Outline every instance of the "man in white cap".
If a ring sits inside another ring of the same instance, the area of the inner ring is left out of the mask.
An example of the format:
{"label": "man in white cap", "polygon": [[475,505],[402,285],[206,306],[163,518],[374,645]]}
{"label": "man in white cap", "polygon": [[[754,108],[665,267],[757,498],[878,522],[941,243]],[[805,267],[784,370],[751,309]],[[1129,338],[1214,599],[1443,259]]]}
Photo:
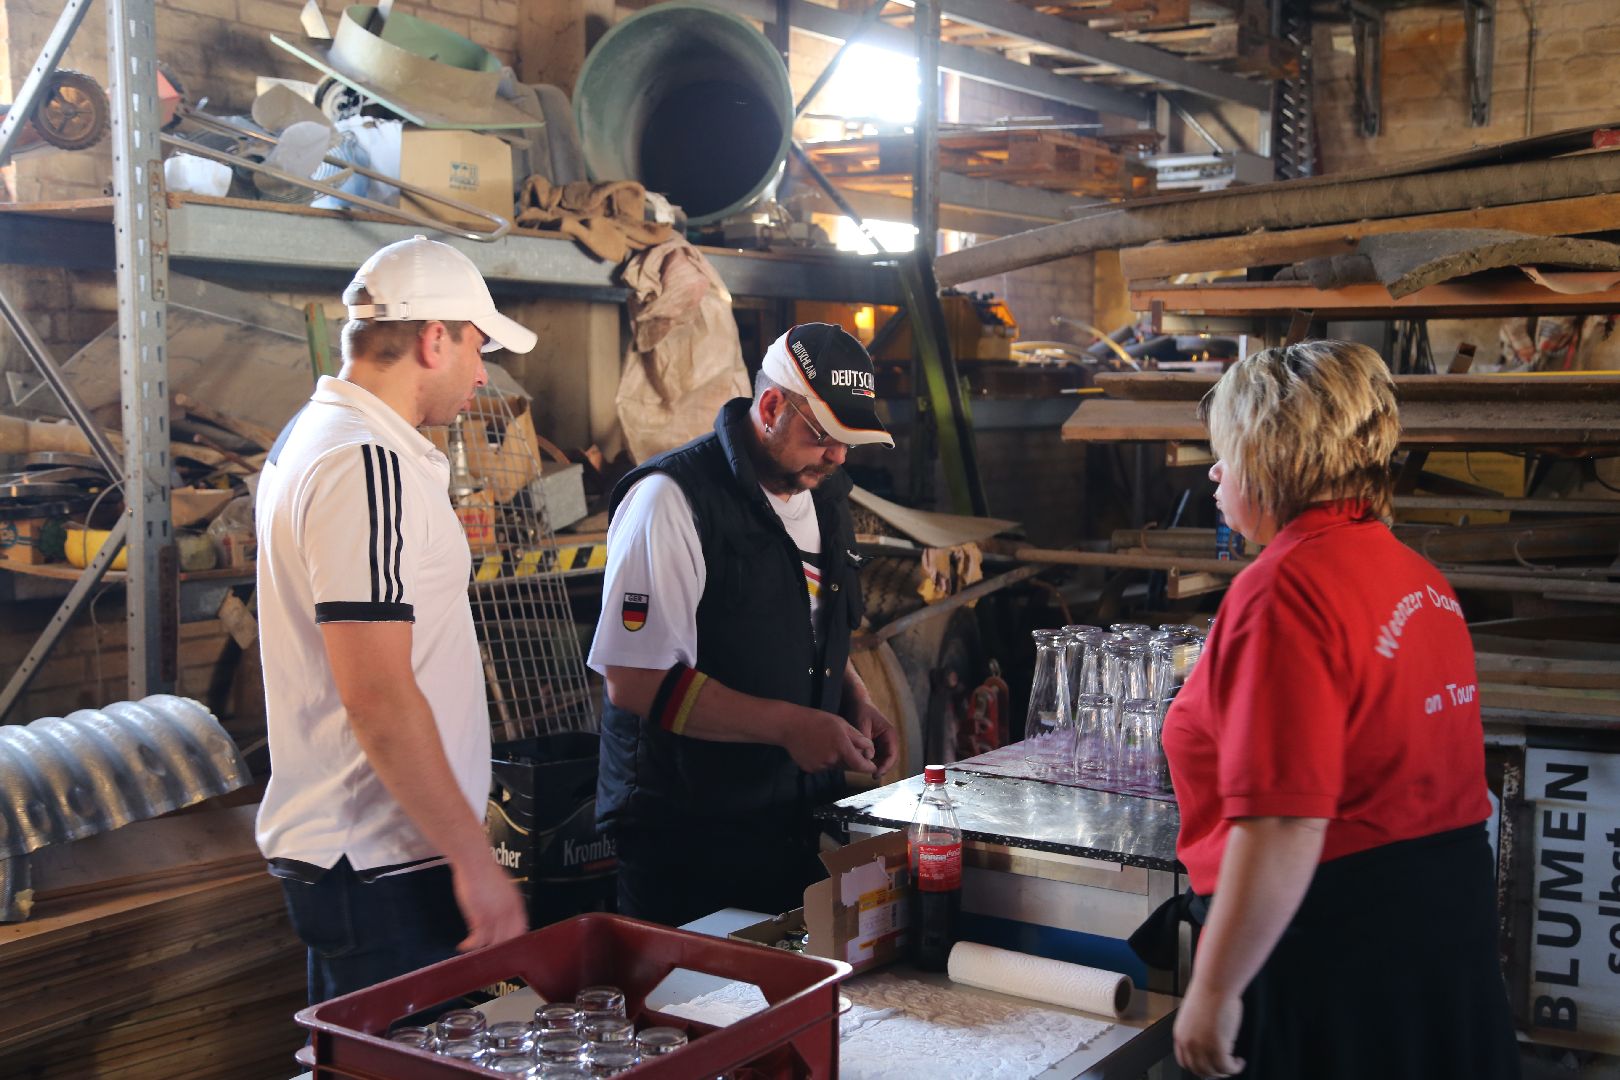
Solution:
{"label": "man in white cap", "polygon": [[293,926],[309,950],[309,1001],[318,1002],[524,932],[527,920],[520,893],[490,854],[482,823],[490,781],[490,736],[483,676],[467,592],[472,557],[448,495],[450,472],[446,457],[415,429],[452,422],[487,379],[481,353],[504,347],[520,354],[535,346],[536,335],[500,313],[471,259],[448,245],[417,236],[379,250],[361,267],[344,295],[343,366],[337,377],[322,377],[309,401],[284,429],[268,456],[257,490],[258,605],[272,772],[257,821],[257,842],[284,888]]}
{"label": "man in white cap", "polygon": [[617,841],[620,912],[676,926],[728,906],[778,913],[800,905],[804,886],[822,876],[812,809],[841,796],[843,770],[881,774],[895,757],[895,735],[848,659],[851,634],[863,614],[843,463],[851,445],[893,442],[876,416],[873,363],[859,342],[836,325],[813,323],[794,327],[767,350],[752,399],[736,398],[721,408],[713,432],[638,466],[613,491],[603,608],[589,662],[606,680],[597,806],[598,822]]}

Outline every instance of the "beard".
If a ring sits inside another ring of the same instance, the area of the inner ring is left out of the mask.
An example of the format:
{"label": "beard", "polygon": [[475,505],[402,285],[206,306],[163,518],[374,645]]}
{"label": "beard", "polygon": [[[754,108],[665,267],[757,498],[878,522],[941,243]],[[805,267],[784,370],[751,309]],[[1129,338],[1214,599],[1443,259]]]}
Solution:
{"label": "beard", "polygon": [[793,469],[783,465],[783,459],[790,451],[790,437],[785,427],[778,427],[763,438],[763,459],[755,464],[760,484],[773,493],[787,495],[813,489],[837,470],[838,466],[824,463]]}

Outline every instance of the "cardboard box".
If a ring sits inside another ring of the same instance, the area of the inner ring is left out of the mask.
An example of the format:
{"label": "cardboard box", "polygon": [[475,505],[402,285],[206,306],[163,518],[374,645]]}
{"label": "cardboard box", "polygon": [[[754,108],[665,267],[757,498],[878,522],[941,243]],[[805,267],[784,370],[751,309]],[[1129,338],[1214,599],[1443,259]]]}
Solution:
{"label": "cardboard box", "polygon": [[[583,480],[583,465],[576,463],[564,463],[548,460],[541,463],[541,476],[530,484],[530,493],[536,507],[544,509],[548,525],[554,532],[574,524],[589,515]],[[559,544],[566,542],[566,538],[558,537]]]}
{"label": "cardboard box", "polygon": [[[405,182],[512,219],[515,214],[515,195],[511,147],[498,137],[465,131],[428,130],[406,127],[401,134],[399,178]],[[446,221],[478,229],[489,229],[489,222],[430,201],[416,199],[402,191],[401,205]]]}
{"label": "cardboard box", "polygon": [[45,530],[51,519],[41,518],[24,519],[0,521],[0,562],[18,565],[35,565],[45,563],[49,560],[41,548],[41,541]]}
{"label": "cardboard box", "polygon": [[497,548],[496,512],[493,499],[489,492],[480,489],[457,501],[454,510],[464,530],[469,547],[474,554],[492,551]]}
{"label": "cardboard box", "polygon": [[821,855],[830,877],[806,888],[803,908],[738,930],[732,936],[771,946],[788,930],[801,926],[809,931],[808,953],[850,963],[857,974],[903,958],[908,944],[910,887],[906,835],[901,830],[875,836]]}

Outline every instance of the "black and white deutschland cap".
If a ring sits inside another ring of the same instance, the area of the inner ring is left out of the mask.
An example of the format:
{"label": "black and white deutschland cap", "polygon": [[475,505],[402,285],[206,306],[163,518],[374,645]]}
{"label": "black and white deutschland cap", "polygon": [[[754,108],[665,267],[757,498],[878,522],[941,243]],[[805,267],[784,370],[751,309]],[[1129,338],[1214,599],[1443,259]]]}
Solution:
{"label": "black and white deutschland cap", "polygon": [[537,334],[498,312],[484,279],[471,259],[451,245],[418,236],[383,247],[372,255],[357,272],[351,286],[364,287],[373,303],[347,306],[349,318],[385,321],[421,321],[444,320],[470,322],[489,338],[482,350],[487,353],[503,347],[515,353],[527,353],[537,344]]}
{"label": "black and white deutschland cap", "polygon": [[799,324],[774,341],[764,354],[762,372],[777,384],[806,398],[818,424],[833,440],[850,445],[881,444],[893,448],[894,442],[877,417],[874,371],[871,359],[859,341],[839,326],[823,323]]}

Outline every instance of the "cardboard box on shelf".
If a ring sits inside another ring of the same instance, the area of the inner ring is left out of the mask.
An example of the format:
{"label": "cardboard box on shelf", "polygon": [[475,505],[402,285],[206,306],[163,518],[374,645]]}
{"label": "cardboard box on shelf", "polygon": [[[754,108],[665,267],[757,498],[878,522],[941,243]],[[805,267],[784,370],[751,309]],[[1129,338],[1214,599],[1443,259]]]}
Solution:
{"label": "cardboard box on shelf", "polygon": [[[424,130],[407,126],[401,133],[399,177],[402,181],[512,219],[515,205],[511,147],[498,137],[465,131]],[[488,228],[488,221],[401,193],[402,205],[450,222],[474,228]]]}
{"label": "cardboard box on shelf", "polygon": [[496,512],[493,498],[488,491],[478,490],[456,501],[455,512],[463,527],[469,547],[474,554],[491,551],[497,547],[496,526]]}
{"label": "cardboard box on shelf", "polygon": [[16,565],[36,565],[50,561],[41,549],[40,543],[45,529],[52,519],[44,518],[25,519],[0,521],[0,563],[8,563]]}
{"label": "cardboard box on shelf", "polygon": [[908,939],[910,890],[906,833],[893,830],[821,855],[830,876],[806,888],[803,908],[740,929],[729,936],[772,946],[789,930],[801,927],[809,931],[808,953],[847,962],[856,974],[902,958]]}

